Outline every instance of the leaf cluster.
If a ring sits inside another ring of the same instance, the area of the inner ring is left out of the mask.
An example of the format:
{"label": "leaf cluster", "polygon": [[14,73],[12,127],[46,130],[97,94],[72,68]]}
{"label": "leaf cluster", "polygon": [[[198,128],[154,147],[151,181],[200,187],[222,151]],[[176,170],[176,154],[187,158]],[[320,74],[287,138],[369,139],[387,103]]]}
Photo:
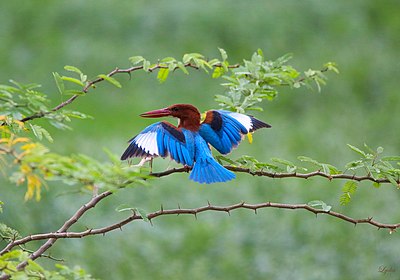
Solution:
{"label": "leaf cluster", "polygon": [[[108,152],[110,160],[109,162],[100,162],[93,158],[80,154],[65,156],[50,152],[48,148],[41,143],[31,141],[31,139],[19,137],[10,132],[8,137],[2,138],[0,142],[0,156],[8,156],[14,158],[13,164],[7,166],[14,170],[10,176],[10,180],[18,185],[26,182],[27,186],[27,191],[25,195],[26,200],[31,199],[35,194],[36,200],[40,200],[41,189],[42,185],[46,185],[46,181],[61,181],[68,185],[74,185],[83,186],[83,190],[104,189],[115,189],[127,186],[134,183],[145,184],[149,176],[144,173],[144,169],[123,165],[117,157]],[[6,130],[6,126],[1,129]]]}
{"label": "leaf cluster", "polygon": [[[381,147],[379,147],[375,150],[372,149],[365,144],[364,145],[364,149],[358,148],[349,144],[348,143],[348,147],[362,157],[357,160],[352,161],[346,164],[346,169],[356,172],[357,171],[361,171],[365,172],[369,175],[377,179],[387,179],[394,187],[400,188],[400,182],[399,184],[400,174],[400,156],[382,156],[384,149]],[[380,187],[380,183],[374,183],[374,187]]]}
{"label": "leaf cluster", "polygon": [[314,82],[320,92],[320,85],[325,84],[326,76],[322,73],[331,70],[338,73],[337,69],[333,63],[327,63],[322,70],[306,70],[302,78],[300,72],[287,63],[293,57],[289,54],[282,56],[275,60],[265,60],[263,53],[260,49],[254,53],[250,60],[244,60],[242,65],[237,68],[232,70],[232,74],[223,76],[226,82],[222,84],[226,90],[225,95],[216,95],[215,99],[222,108],[236,112],[243,113],[249,110],[263,111],[262,107],[257,105],[264,100],[271,100],[275,99],[278,93],[278,88],[282,86],[289,86],[293,88],[298,88],[304,85],[309,86],[310,82]]}
{"label": "leaf cluster", "polygon": [[318,172],[318,174],[330,179],[336,177],[350,180],[345,183],[342,189],[342,194],[339,200],[342,205],[348,204],[355,193],[359,183],[354,176],[360,174],[372,181],[373,186],[378,188],[384,182],[389,182],[397,188],[400,188],[400,156],[382,156],[383,148],[379,147],[374,151],[366,145],[364,150],[348,144],[349,148],[362,157],[345,164],[344,169],[339,169],[331,164],[323,163],[309,157],[303,156],[296,158],[307,165],[300,165],[284,159],[276,158],[272,158],[270,162],[262,162],[251,156],[246,155],[234,160],[224,156],[216,156],[217,160],[221,163],[228,163],[230,166],[248,169],[253,173],[260,172],[266,172],[272,174],[294,174],[300,177],[312,173],[307,173],[311,166],[313,172]]}
{"label": "leaf cluster", "polygon": [[[94,279],[91,275],[86,273],[83,269],[77,266],[71,269],[67,266],[59,264],[56,264],[56,270],[51,271],[45,269],[36,262],[30,260],[28,252],[20,249],[18,250],[14,250],[4,254],[5,255],[0,256],[0,277],[4,273],[9,275],[13,279],[19,280],[38,279],[66,280],[72,280],[70,279],[81,280],[89,280]],[[27,260],[28,264],[23,271],[17,269],[18,264]]]}
{"label": "leaf cluster", "polygon": [[130,62],[134,65],[139,65],[138,67],[142,69],[147,72],[152,72],[158,68],[157,78],[161,83],[166,81],[170,73],[179,70],[186,74],[189,74],[188,68],[202,69],[204,71],[208,74],[213,69],[212,77],[217,78],[229,71],[229,63],[227,60],[227,52],[219,47],[219,51],[221,55],[221,59],[216,58],[209,60],[204,55],[197,53],[192,53],[184,54],[181,60],[177,60],[176,58],[172,57],[166,57],[153,64],[148,60],[141,56],[134,56],[129,58]]}
{"label": "leaf cluster", "polygon": [[30,116],[36,116],[44,119],[53,126],[59,129],[71,129],[66,123],[71,122],[71,118],[84,119],[91,117],[80,112],[65,109],[57,110],[52,109],[49,105],[51,101],[45,93],[39,91],[40,85],[36,84],[22,84],[11,80],[11,85],[0,84],[0,126],[6,125],[9,126],[14,133],[18,133],[22,130],[32,132],[40,141],[43,137],[52,142],[51,136],[45,128],[36,124],[29,124],[29,127],[23,127],[20,123],[28,121]]}

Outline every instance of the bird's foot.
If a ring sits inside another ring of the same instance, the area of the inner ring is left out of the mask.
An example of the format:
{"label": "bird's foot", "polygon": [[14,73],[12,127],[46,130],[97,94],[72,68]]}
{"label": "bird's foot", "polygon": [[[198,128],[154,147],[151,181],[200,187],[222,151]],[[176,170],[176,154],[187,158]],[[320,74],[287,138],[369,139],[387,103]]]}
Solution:
{"label": "bird's foot", "polygon": [[[142,167],[145,163],[150,161],[152,164],[152,159],[154,158],[151,157],[146,157],[142,158],[140,162],[137,164],[132,166],[137,167]],[[150,164],[151,167],[153,165],[151,164]]]}
{"label": "bird's foot", "polygon": [[187,165],[184,165],[183,167],[184,171],[188,173],[191,169],[191,167]]}

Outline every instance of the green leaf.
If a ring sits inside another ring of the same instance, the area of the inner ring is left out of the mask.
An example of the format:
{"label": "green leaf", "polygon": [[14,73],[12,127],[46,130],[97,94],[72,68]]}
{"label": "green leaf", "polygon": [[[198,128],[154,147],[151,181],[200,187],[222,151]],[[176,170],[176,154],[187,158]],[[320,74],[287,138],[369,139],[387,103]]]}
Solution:
{"label": "green leaf", "polygon": [[221,76],[225,73],[225,71],[223,67],[216,67],[213,72],[212,74],[212,78],[217,78]]}
{"label": "green leaf", "polygon": [[147,72],[149,71],[150,65],[151,64],[150,61],[144,60],[143,63],[143,70]]}
{"label": "green leaf", "polygon": [[182,62],[178,62],[177,65],[180,70],[184,73],[188,75],[189,73],[188,71]]}
{"label": "green leaf", "polygon": [[319,166],[322,166],[320,165],[322,164],[317,161],[309,157],[304,156],[300,156],[297,158],[301,161],[306,162]]}
{"label": "green leaf", "polygon": [[143,220],[143,221],[148,222],[149,222],[149,220],[147,216],[147,214],[143,209],[139,208],[130,207],[129,205],[125,204],[120,204],[115,210],[118,212],[124,212],[128,211],[139,214]]}
{"label": "green leaf", "polygon": [[58,129],[63,130],[71,130],[71,127],[63,123],[58,121],[50,120],[49,123]]}
{"label": "green leaf", "polygon": [[34,134],[39,140],[43,140],[42,139],[44,136],[49,142],[53,142],[53,139],[47,130],[40,126],[33,124],[29,123],[31,130]]}
{"label": "green leaf", "polygon": [[349,144],[347,144],[348,147],[355,152],[359,154],[365,158],[367,157],[366,153],[358,148]]}
{"label": "green leaf", "polygon": [[325,66],[328,70],[333,71],[337,74],[339,74],[339,71],[334,62],[329,62],[325,64],[324,63],[324,68]]}
{"label": "green leaf", "polygon": [[64,93],[64,95],[85,95],[85,92],[84,92],[80,90],[72,89],[68,89],[70,90],[65,90]]}
{"label": "green leaf", "polygon": [[387,176],[387,178],[392,185],[398,188],[399,188],[399,185],[395,179],[391,176]]}
{"label": "green leaf", "polygon": [[351,200],[352,196],[356,191],[358,186],[358,182],[354,181],[349,181],[345,183],[342,189],[343,194],[341,195],[339,200],[341,205],[347,205]]}
{"label": "green leaf", "polygon": [[[0,236],[4,239],[10,239],[14,240],[20,237],[20,234],[14,229],[6,225],[7,224],[0,223]],[[11,252],[13,252],[12,250]]]}
{"label": "green leaf", "polygon": [[145,60],[142,56],[133,56],[129,58],[129,61],[134,65],[138,64]]}
{"label": "green leaf", "polygon": [[81,75],[83,74],[81,70],[74,66],[73,66],[68,65],[64,66],[64,69],[68,71],[77,73],[77,74]]}
{"label": "green leaf", "polygon": [[385,161],[400,161],[400,156],[386,156],[388,157],[384,157],[380,160]]}
{"label": "green leaf", "polygon": [[177,68],[177,63],[175,62],[170,62],[172,63],[168,63],[168,69],[171,73],[172,72]]}
{"label": "green leaf", "polygon": [[123,87],[122,86],[115,78],[111,77],[108,76],[104,74],[97,75],[99,76],[97,77],[101,78],[115,86],[119,88]]}
{"label": "green leaf", "polygon": [[135,208],[134,210],[142,217],[143,221],[148,222],[150,221],[147,216],[147,214],[143,209],[139,208]]}
{"label": "green leaf", "polygon": [[329,212],[331,210],[332,206],[328,205],[323,201],[319,200],[314,200],[309,202],[306,204],[314,208],[319,208],[324,211],[327,212]]}
{"label": "green leaf", "polygon": [[222,162],[226,162],[233,166],[236,166],[237,164],[236,162],[227,157],[221,155],[217,155],[219,156],[216,156],[216,158],[218,161],[218,162],[222,164]]}
{"label": "green leaf", "polygon": [[226,61],[228,57],[228,56],[225,50],[221,48],[218,48],[219,51],[221,55],[222,59],[222,61]]}
{"label": "green leaf", "polygon": [[271,158],[271,160],[277,163],[278,163],[291,167],[296,167],[296,165],[295,165],[291,162],[287,160],[278,158]]}
{"label": "green leaf", "polygon": [[83,87],[84,86],[83,82],[75,78],[70,77],[66,76],[61,76],[61,78],[64,82],[65,81],[71,82]]}
{"label": "green leaf", "polygon": [[221,64],[221,61],[217,59],[212,59],[207,62],[212,66],[215,66]]}
{"label": "green leaf", "polygon": [[169,69],[167,68],[160,68],[158,73],[157,78],[161,83],[166,81],[167,78],[169,73]]}
{"label": "green leaf", "polygon": [[65,88],[64,83],[61,77],[57,72],[53,72],[53,76],[54,78],[58,89],[61,94],[64,94]]}
{"label": "green leaf", "polygon": [[82,113],[78,111],[75,111],[63,110],[62,113],[67,116],[70,117],[78,119],[93,119],[93,117],[89,115]]}
{"label": "green leaf", "polygon": [[380,188],[381,184],[377,182],[374,182],[373,185],[373,187],[378,188]]}
{"label": "green leaf", "polygon": [[182,61],[184,64],[189,63],[189,62],[192,58],[190,54],[184,54],[183,59],[182,57]]}
{"label": "green leaf", "polygon": [[176,59],[173,57],[167,57],[163,58],[160,62],[169,63],[176,62]]}
{"label": "green leaf", "polygon": [[33,261],[29,259],[28,260],[28,266],[27,268],[29,269],[30,273],[35,272],[43,272],[44,270],[40,265]]}
{"label": "green leaf", "polygon": [[264,112],[263,108],[262,108],[258,106],[251,106],[253,107],[248,107],[247,110],[258,111],[262,112],[263,110]]}
{"label": "green leaf", "polygon": [[227,104],[229,106],[234,106],[234,104],[231,99],[230,97],[223,95],[215,95],[215,101],[219,103]]}
{"label": "green leaf", "polygon": [[329,174],[333,175],[342,173],[338,168],[332,165],[328,164],[325,165],[327,166],[329,170]]}
{"label": "green leaf", "polygon": [[116,207],[115,211],[120,212],[132,211],[132,212],[137,208],[134,208],[130,206],[127,204],[123,204],[119,205],[118,207]]}
{"label": "green leaf", "polygon": [[361,160],[355,160],[357,161],[352,161],[346,164],[345,167],[347,169],[352,169],[352,170],[360,168],[365,166],[364,162]]}

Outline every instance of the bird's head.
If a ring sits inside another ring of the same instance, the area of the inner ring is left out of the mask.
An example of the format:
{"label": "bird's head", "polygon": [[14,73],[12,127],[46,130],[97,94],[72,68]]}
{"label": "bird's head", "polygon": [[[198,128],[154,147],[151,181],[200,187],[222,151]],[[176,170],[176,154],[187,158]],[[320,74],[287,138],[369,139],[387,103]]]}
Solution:
{"label": "bird's head", "polygon": [[197,108],[192,105],[188,104],[175,104],[168,107],[143,113],[139,116],[149,118],[155,118],[167,116],[170,116],[182,119],[183,118],[196,118],[200,116],[200,114]]}
{"label": "bird's head", "polygon": [[168,107],[143,113],[139,116],[147,118],[155,118],[169,116],[175,117],[180,119],[180,127],[181,127],[193,130],[197,127],[198,128],[200,124],[200,113],[197,108],[192,105],[188,104],[175,104]]}

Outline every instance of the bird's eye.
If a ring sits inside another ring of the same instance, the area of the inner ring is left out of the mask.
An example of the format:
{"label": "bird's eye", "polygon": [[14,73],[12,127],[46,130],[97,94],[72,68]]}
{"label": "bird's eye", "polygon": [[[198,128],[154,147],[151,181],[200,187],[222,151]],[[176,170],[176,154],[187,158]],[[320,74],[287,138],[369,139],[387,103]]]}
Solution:
{"label": "bird's eye", "polygon": [[180,109],[177,107],[173,107],[172,106],[171,111],[176,112]]}

